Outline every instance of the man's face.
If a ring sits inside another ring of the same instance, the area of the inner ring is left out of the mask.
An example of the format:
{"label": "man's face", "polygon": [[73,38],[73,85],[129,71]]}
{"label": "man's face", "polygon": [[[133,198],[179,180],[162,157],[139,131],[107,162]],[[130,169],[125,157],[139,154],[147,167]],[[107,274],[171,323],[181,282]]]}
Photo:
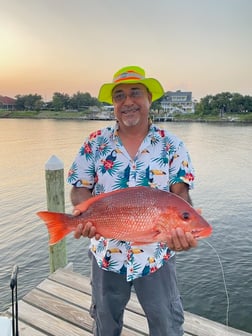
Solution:
{"label": "man's face", "polygon": [[112,97],[114,106],[114,111],[116,119],[125,126],[129,127],[132,126],[136,126],[142,122],[148,120],[149,113],[149,109],[151,104],[151,94],[144,85],[140,84],[120,84],[115,87],[112,93]]}

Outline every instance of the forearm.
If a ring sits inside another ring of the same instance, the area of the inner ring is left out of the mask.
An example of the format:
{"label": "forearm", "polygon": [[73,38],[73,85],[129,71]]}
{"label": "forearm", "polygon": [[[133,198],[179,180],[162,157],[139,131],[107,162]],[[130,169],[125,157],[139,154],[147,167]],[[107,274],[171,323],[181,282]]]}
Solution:
{"label": "forearm", "polygon": [[189,194],[189,186],[187,184],[183,183],[178,183],[171,185],[170,190],[172,192],[179,196],[189,203],[191,205],[193,205],[192,202],[191,198]]}
{"label": "forearm", "polygon": [[190,196],[189,191],[185,191],[180,194],[177,194],[186,201],[192,206],[193,206],[192,200]]}
{"label": "forearm", "polygon": [[71,203],[72,201],[73,206],[75,206],[88,199],[91,197],[92,197],[92,192],[90,189],[83,187],[72,187],[70,195]]}

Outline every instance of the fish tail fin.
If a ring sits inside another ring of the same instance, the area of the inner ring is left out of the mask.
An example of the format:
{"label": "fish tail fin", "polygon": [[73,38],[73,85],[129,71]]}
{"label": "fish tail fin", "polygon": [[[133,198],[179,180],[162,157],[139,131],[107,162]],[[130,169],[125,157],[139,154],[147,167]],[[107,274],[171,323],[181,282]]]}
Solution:
{"label": "fish tail fin", "polygon": [[50,238],[49,240],[49,244],[51,245],[55,244],[61,240],[69,233],[74,229],[69,225],[69,215],[62,213],[43,211],[39,211],[41,212],[37,212],[37,214],[45,223],[47,227]]}

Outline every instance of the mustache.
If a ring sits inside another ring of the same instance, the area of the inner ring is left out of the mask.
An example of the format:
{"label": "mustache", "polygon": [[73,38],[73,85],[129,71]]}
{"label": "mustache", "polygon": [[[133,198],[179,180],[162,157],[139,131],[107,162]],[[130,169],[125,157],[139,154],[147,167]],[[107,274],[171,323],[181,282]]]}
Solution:
{"label": "mustache", "polygon": [[137,106],[132,106],[130,107],[122,107],[120,110],[120,112],[126,114],[131,112],[135,112],[138,108]]}

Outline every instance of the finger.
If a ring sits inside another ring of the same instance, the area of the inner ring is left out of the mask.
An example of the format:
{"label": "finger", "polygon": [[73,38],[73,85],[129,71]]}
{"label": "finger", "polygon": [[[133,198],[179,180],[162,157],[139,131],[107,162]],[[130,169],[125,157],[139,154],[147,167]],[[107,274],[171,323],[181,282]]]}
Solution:
{"label": "finger", "polygon": [[96,232],[96,228],[93,226],[91,226],[89,230],[88,235],[89,238],[93,238],[95,236]]}
{"label": "finger", "polygon": [[177,231],[177,229],[172,229],[171,232],[172,247],[175,251],[178,250],[178,251],[182,249],[184,247],[181,244],[179,235]]}
{"label": "finger", "polygon": [[176,230],[175,241],[175,246],[180,249],[186,250],[190,248],[190,244],[187,237],[185,233],[181,228],[177,228]]}
{"label": "finger", "polygon": [[191,248],[192,247],[196,247],[197,245],[197,241],[195,240],[190,232],[185,233],[181,228],[177,228],[171,231],[171,239],[169,247],[175,251],[180,251],[184,250],[185,251]]}
{"label": "finger", "polygon": [[87,222],[85,225],[85,226],[82,231],[82,235],[85,237],[93,238],[92,237],[94,236],[92,235],[93,229],[92,230],[93,226],[91,222]]}
{"label": "finger", "polygon": [[190,247],[196,247],[198,244],[197,238],[196,240],[190,232],[186,232],[185,235],[188,243]]}
{"label": "finger", "polygon": [[74,236],[77,240],[78,239],[82,236],[83,227],[83,224],[79,224],[76,228],[75,233],[74,231]]}
{"label": "finger", "polygon": [[75,216],[79,216],[81,213],[81,211],[79,209],[75,208],[74,208],[72,213],[74,217]]}
{"label": "finger", "polygon": [[[176,250],[187,250],[193,247],[196,247],[198,243],[197,241],[190,232],[184,232],[182,229],[178,228],[177,227],[176,231],[178,242],[175,242]],[[177,246],[176,244],[178,244]],[[179,247],[179,243],[180,245]]]}
{"label": "finger", "polygon": [[170,249],[173,249],[174,246],[173,245],[172,239],[171,235],[169,235],[166,237],[166,241],[165,242]]}
{"label": "finger", "polygon": [[168,247],[172,250],[177,251],[182,250],[181,244],[180,243],[175,229],[172,229],[170,235],[167,235],[166,239],[166,243]]}

